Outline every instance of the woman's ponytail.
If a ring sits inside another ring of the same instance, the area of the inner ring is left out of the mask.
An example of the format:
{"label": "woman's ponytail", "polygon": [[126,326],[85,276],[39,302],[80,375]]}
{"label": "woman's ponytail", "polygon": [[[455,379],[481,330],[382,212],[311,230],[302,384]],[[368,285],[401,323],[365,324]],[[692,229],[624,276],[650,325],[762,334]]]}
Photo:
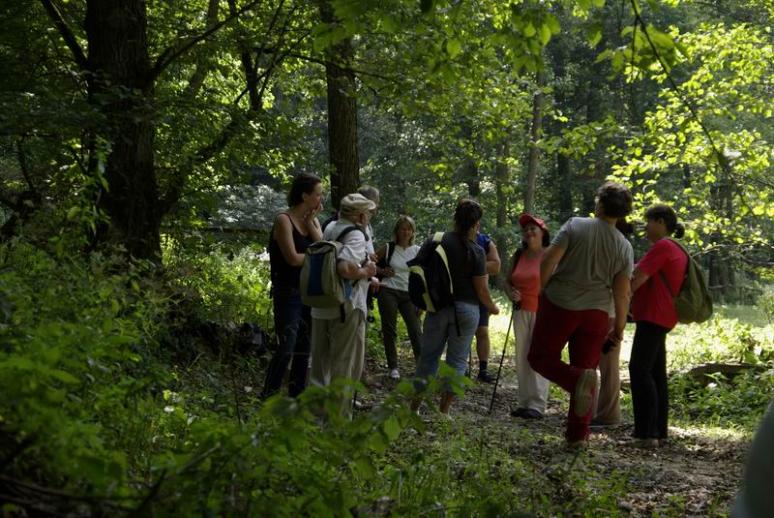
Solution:
{"label": "woman's ponytail", "polygon": [[682,238],[684,236],[685,232],[685,227],[681,222],[680,224],[679,222],[675,224],[674,232],[673,230],[672,236],[678,239]]}

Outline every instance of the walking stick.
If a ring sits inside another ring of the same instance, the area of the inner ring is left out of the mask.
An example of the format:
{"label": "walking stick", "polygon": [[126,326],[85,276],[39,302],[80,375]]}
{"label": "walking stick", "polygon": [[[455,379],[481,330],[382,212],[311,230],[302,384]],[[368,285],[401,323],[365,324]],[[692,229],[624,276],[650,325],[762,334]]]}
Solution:
{"label": "walking stick", "polygon": [[503,345],[503,349],[495,381],[489,409],[488,413],[491,414],[492,412],[496,394],[496,391],[498,386],[504,359],[506,353],[508,340],[511,330],[513,319],[513,313],[516,308],[516,304],[512,304],[509,322],[505,340]]}

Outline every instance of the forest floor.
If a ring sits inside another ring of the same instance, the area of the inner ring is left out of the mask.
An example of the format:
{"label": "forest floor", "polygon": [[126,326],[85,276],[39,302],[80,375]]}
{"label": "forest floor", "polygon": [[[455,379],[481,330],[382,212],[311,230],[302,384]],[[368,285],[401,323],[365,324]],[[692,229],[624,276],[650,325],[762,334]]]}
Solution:
{"label": "forest floor", "polygon": [[[727,514],[741,481],[749,439],[745,434],[710,427],[670,426],[669,443],[654,450],[643,450],[633,446],[631,436],[633,427],[630,406],[625,403],[621,425],[592,430],[589,448],[581,453],[564,448],[563,434],[566,420],[567,398],[560,389],[553,387],[547,412],[542,420],[527,420],[510,417],[509,412],[516,399],[516,378],[512,360],[506,359],[492,414],[488,412],[494,385],[474,382],[463,397],[453,405],[450,420],[433,409],[423,406],[422,416],[427,425],[424,431],[415,433],[418,448],[444,448],[463,468],[468,462],[480,465],[483,458],[496,465],[506,459],[517,461],[527,469],[520,472],[526,477],[513,483],[534,485],[531,509],[540,509],[540,500],[553,503],[551,515],[564,499],[580,499],[567,514],[593,514],[599,498],[615,499],[615,507],[621,515],[648,516],[721,516]],[[386,377],[386,370],[370,360],[365,379],[369,392],[363,398],[363,411],[376,404],[396,385]],[[401,366],[403,372],[411,372],[414,362],[404,356]],[[586,509],[583,500],[594,494]],[[410,443],[412,439],[398,439]]]}

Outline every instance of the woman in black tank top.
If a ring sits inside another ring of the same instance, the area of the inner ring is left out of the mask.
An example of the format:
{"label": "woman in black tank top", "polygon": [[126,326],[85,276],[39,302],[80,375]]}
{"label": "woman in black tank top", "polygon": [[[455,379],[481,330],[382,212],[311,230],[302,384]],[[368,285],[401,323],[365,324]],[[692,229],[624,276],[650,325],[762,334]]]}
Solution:
{"label": "woman in black tank top", "polygon": [[288,196],[288,210],[277,215],[272,228],[268,250],[270,259],[275,330],[279,344],[268,366],[262,397],[266,398],[278,392],[287,367],[292,362],[288,391],[290,396],[295,397],[305,389],[310,347],[309,334],[311,326],[310,308],[302,305],[299,290],[300,272],[306,249],[310,244],[321,239],[322,235],[317,216],[322,209],[322,186],[318,177],[302,173],[295,178]]}

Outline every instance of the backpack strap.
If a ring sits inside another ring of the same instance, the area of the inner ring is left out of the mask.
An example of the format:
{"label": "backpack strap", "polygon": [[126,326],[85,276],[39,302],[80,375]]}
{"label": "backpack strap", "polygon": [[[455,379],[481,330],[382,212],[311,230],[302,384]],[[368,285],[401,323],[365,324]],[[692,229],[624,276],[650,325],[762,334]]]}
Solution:
{"label": "backpack strap", "polygon": [[[449,285],[452,296],[454,295],[453,279],[452,278],[448,257],[445,250],[441,244],[444,234],[443,232],[436,232],[433,237],[433,242],[437,243],[436,252],[441,258],[446,268],[446,270],[449,276]],[[459,321],[456,309],[456,305],[453,305],[455,328],[458,337],[461,336]]]}
{"label": "backpack strap", "polygon": [[443,232],[436,232],[433,237],[433,242],[438,243],[435,250],[441,258],[445,266],[447,273],[449,277],[449,284],[452,297],[454,293],[453,288],[453,281],[450,268],[448,257],[445,250],[441,244],[444,234]]}
{"label": "backpack strap", "polygon": [[[345,236],[354,231],[358,231],[362,233],[367,242],[369,238],[366,232],[360,227],[356,225],[352,225],[343,229],[339,234],[339,235],[333,240],[343,244],[342,240]],[[342,304],[340,307],[340,314],[341,322],[344,323],[345,317],[344,305]],[[361,279],[358,279],[352,282],[352,287],[358,284]]]}
{"label": "backpack strap", "polygon": [[[688,252],[683,245],[674,239],[667,237],[667,239],[673,243],[685,254],[687,259],[686,266],[686,270],[683,276],[683,282],[685,282],[685,276],[687,275],[688,269],[690,265],[691,258]],[[665,285],[672,298],[676,298],[679,293],[679,288],[677,294],[673,293],[673,292],[663,271],[659,270],[659,275],[662,281]]]}
{"label": "backpack strap", "polygon": [[343,238],[350,233],[354,231],[358,231],[362,233],[366,241],[368,241],[369,237],[365,231],[360,227],[356,225],[352,225],[343,229],[340,233],[334,240],[341,243]]}
{"label": "backpack strap", "polygon": [[390,265],[391,260],[394,253],[395,252],[396,242],[392,241],[391,241],[387,243],[386,248],[387,246],[386,254],[385,267],[389,267]]}

